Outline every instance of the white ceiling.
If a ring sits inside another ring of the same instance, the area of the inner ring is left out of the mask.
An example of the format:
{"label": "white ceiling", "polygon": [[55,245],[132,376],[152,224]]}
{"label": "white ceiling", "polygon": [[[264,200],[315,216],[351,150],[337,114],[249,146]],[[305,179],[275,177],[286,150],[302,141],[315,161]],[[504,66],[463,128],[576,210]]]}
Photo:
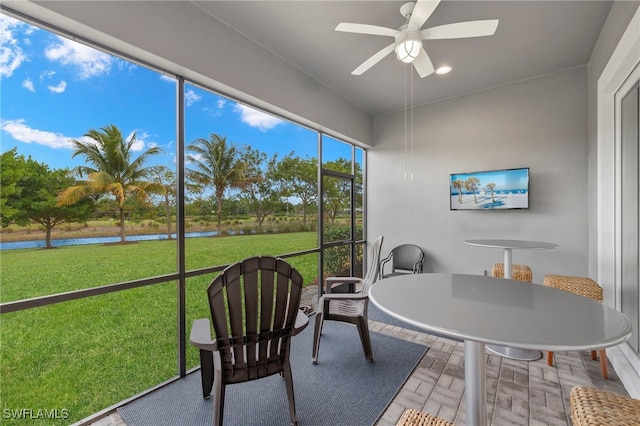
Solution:
{"label": "white ceiling", "polygon": [[[467,1],[443,0],[422,28],[463,21],[490,19],[500,19],[495,36],[453,40],[431,40],[424,44],[436,68],[445,64],[452,66],[454,71],[446,75],[431,75],[422,79],[413,71],[413,101],[416,106],[511,83],[586,64],[611,6],[611,1],[540,1]],[[341,22],[363,23],[393,28],[399,28],[405,21],[398,10],[404,1],[193,1],[198,7],[317,80],[372,116],[402,109],[405,104],[405,67],[392,53],[361,76],[350,75],[357,66],[393,40],[387,37],[336,32],[334,27]]]}

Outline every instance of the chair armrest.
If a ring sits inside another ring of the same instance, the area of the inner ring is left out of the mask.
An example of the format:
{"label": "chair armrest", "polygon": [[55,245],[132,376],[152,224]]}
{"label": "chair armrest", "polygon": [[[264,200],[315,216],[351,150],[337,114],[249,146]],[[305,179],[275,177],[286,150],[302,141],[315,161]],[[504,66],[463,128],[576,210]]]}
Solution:
{"label": "chair armrest", "polygon": [[218,350],[216,341],[211,339],[210,324],[209,319],[198,319],[194,321],[191,331],[190,336],[190,343],[202,350],[204,350],[213,352]]}
{"label": "chair armrest", "polygon": [[321,298],[326,301],[335,300],[364,300],[368,299],[368,294],[356,293],[332,293],[330,294],[324,294]]}
{"label": "chair armrest", "polygon": [[354,284],[360,283],[363,279],[356,277],[328,277],[325,281],[325,294],[332,292],[333,285],[337,284],[346,283],[356,283]]}
{"label": "chair armrest", "polygon": [[293,335],[295,336],[306,328],[309,322],[309,318],[308,317],[303,311],[299,309],[297,315],[294,326],[292,334]]}
{"label": "chair armrest", "polygon": [[379,277],[382,277],[384,274],[384,270],[385,264],[392,260],[393,256],[393,252],[391,252],[386,258],[381,260],[380,262],[379,273]]}

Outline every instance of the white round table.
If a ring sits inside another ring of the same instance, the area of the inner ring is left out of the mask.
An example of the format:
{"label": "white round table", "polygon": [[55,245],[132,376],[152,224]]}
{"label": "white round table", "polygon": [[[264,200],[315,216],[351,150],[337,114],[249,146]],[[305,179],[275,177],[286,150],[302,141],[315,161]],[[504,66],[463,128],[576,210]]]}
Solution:
{"label": "white round table", "polygon": [[[470,245],[488,248],[498,248],[503,250],[504,279],[512,279],[512,249],[543,250],[557,248],[558,244],[544,242],[520,240],[494,239],[478,239],[476,240],[466,240],[465,243]],[[512,359],[531,361],[539,359],[542,355],[540,351],[491,345],[486,348],[491,352]]]}
{"label": "white round table", "polygon": [[465,371],[466,413],[468,425],[479,426],[487,424],[485,344],[492,344],[539,350],[566,351],[602,349],[622,343],[630,338],[632,331],[631,322],[625,315],[608,306],[575,294],[540,285],[533,285],[514,280],[475,275],[426,273],[392,277],[379,281],[371,287],[369,295],[371,302],[383,311],[403,321],[426,330],[465,340]]}

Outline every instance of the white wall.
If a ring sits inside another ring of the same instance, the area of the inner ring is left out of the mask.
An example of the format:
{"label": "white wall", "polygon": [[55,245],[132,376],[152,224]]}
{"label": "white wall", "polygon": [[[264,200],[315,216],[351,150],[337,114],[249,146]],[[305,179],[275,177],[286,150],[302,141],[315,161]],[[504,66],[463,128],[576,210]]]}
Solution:
{"label": "white wall", "polygon": [[[522,239],[557,243],[559,248],[549,251],[514,251],[513,262],[529,264],[534,272],[534,282],[541,283],[545,273],[587,275],[588,247],[587,203],[589,188],[587,184],[588,133],[587,128],[587,74],[586,66],[418,108],[414,112],[413,181],[404,179],[406,157],[404,153],[404,111],[374,118],[375,148],[369,151],[368,164],[372,172],[368,177],[368,236],[384,234],[383,254],[399,243],[416,243],[427,252],[426,272],[481,273],[503,258],[500,250],[474,247],[464,244],[464,240],[484,238]],[[514,167],[530,167],[531,208],[527,211],[449,211],[449,174]]]}

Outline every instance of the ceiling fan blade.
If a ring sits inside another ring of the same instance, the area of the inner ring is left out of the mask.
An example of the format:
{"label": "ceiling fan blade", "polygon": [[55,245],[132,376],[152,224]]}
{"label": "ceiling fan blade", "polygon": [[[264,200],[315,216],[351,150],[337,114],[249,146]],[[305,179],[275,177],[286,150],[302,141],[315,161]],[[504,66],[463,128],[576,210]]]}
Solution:
{"label": "ceiling fan blade", "polygon": [[334,29],[337,31],[354,33],[363,34],[378,35],[395,37],[399,32],[398,30],[389,28],[372,25],[365,24],[351,23],[341,23]]}
{"label": "ceiling fan blade", "polygon": [[434,67],[430,58],[424,49],[421,49],[421,51],[415,60],[412,62],[416,70],[422,79],[423,78],[433,73],[434,73]]}
{"label": "ceiling fan blade", "polygon": [[381,50],[372,56],[354,70],[351,74],[356,75],[360,75],[366,71],[394,50],[395,46],[395,41]]}
{"label": "ceiling fan blade", "polygon": [[465,38],[485,36],[489,36],[495,34],[499,20],[495,19],[493,20],[483,20],[463,22],[454,23],[425,29],[420,33],[423,40]]}
{"label": "ceiling fan blade", "polygon": [[413,28],[417,29],[421,28],[437,7],[441,0],[417,0],[414,8],[411,14],[408,24],[408,28]]}

